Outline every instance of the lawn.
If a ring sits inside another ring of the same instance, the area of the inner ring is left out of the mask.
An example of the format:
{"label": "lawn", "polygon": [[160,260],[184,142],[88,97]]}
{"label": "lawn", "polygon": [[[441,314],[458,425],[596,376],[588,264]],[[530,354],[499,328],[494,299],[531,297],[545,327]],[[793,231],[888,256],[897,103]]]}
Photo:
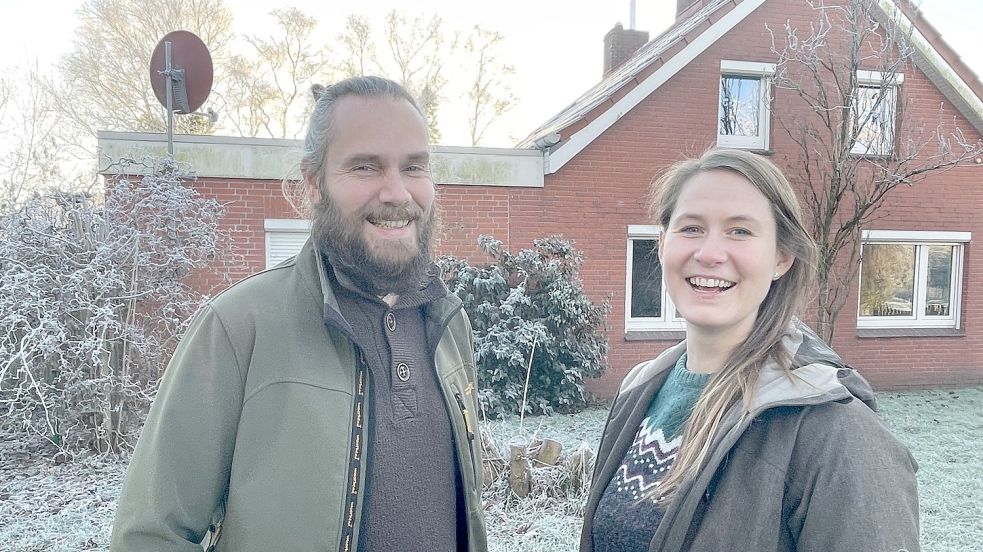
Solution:
{"label": "lawn", "polygon": [[881,417],[897,436],[908,445],[919,464],[918,480],[923,550],[931,552],[947,552],[983,550],[983,388],[929,391],[899,394],[886,394],[879,396]]}
{"label": "lawn", "polygon": [[[983,411],[983,388],[879,394],[882,420],[910,447],[920,466],[919,474],[923,550],[931,552],[958,552],[983,549]],[[125,470],[125,462],[95,456],[56,466],[49,462],[25,462],[22,458],[8,454],[0,457],[0,538],[4,551],[107,551],[115,503]],[[575,550],[579,538],[584,494],[581,490],[558,494],[536,486],[529,498],[504,500],[501,484],[486,493],[486,520],[491,550],[498,552]],[[555,439],[569,451],[584,443],[595,448],[607,413],[598,408],[575,415],[527,418],[520,429],[518,419],[485,423],[486,430],[501,445],[530,439],[533,435]]]}

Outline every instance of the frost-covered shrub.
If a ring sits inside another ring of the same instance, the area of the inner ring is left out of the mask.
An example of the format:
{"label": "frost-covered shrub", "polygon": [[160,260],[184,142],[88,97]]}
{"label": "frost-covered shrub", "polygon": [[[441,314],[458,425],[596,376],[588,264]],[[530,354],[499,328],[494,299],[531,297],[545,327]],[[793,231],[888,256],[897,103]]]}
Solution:
{"label": "frost-covered shrub", "polygon": [[186,276],[220,254],[228,240],[217,224],[225,209],[215,200],[203,198],[184,182],[174,161],[159,161],[142,180],[119,178],[108,187],[104,202],[79,194],[58,193],[34,198],[0,217],[0,435],[30,450],[42,450],[49,444],[69,452],[91,447],[103,452],[130,445],[143,420],[174,343],[203,298],[189,286]]}
{"label": "frost-covered shrub", "polygon": [[530,355],[532,359],[525,411],[531,413],[575,412],[587,405],[584,379],[600,376],[606,367],[607,340],[604,330],[604,318],[609,309],[608,304],[593,304],[583,290],[579,276],[583,257],[570,241],[557,237],[534,240],[534,247],[513,254],[502,249],[502,243],[489,236],[481,236],[478,241],[479,248],[491,257],[491,263],[483,266],[471,266],[467,261],[449,257],[442,257],[438,263],[450,290],[462,299],[473,326],[478,377],[478,397],[485,417],[496,417],[520,411]]}

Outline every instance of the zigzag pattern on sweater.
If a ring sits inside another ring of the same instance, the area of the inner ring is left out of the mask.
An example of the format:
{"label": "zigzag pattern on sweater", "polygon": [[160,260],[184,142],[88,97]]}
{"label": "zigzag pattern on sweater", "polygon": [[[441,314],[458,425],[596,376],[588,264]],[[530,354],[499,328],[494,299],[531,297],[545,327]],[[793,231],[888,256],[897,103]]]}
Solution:
{"label": "zigzag pattern on sweater", "polygon": [[670,468],[679,449],[682,439],[681,435],[673,439],[667,439],[661,428],[650,428],[650,418],[645,418],[631,446],[626,453],[624,462],[617,469],[612,482],[617,493],[627,496],[632,500],[641,500],[649,489],[659,484]]}

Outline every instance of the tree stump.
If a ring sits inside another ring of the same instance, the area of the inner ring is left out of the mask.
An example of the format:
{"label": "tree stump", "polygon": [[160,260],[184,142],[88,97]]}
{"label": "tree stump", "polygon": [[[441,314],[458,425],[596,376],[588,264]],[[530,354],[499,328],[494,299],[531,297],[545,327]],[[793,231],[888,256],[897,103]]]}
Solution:
{"label": "tree stump", "polygon": [[558,463],[562,450],[562,445],[557,441],[550,439],[542,439],[535,442],[532,448],[531,455],[532,459],[544,466],[554,466]]}
{"label": "tree stump", "polygon": [[593,450],[586,443],[582,443],[571,455],[567,463],[567,467],[571,480],[571,487],[575,490],[579,490],[586,487],[589,484],[593,469],[595,457]]}
{"label": "tree stump", "polygon": [[522,446],[510,445],[509,472],[509,486],[516,495],[520,497],[526,497],[531,491],[532,482],[531,471],[526,447]]}

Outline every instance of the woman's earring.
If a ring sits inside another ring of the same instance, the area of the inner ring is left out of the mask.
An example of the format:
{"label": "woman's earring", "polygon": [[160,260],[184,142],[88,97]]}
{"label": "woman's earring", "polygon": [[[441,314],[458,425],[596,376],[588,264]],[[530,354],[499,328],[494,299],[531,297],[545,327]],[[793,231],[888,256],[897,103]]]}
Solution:
{"label": "woman's earring", "polygon": [[776,271],[773,277],[773,281],[776,281],[782,276],[777,272]]}

